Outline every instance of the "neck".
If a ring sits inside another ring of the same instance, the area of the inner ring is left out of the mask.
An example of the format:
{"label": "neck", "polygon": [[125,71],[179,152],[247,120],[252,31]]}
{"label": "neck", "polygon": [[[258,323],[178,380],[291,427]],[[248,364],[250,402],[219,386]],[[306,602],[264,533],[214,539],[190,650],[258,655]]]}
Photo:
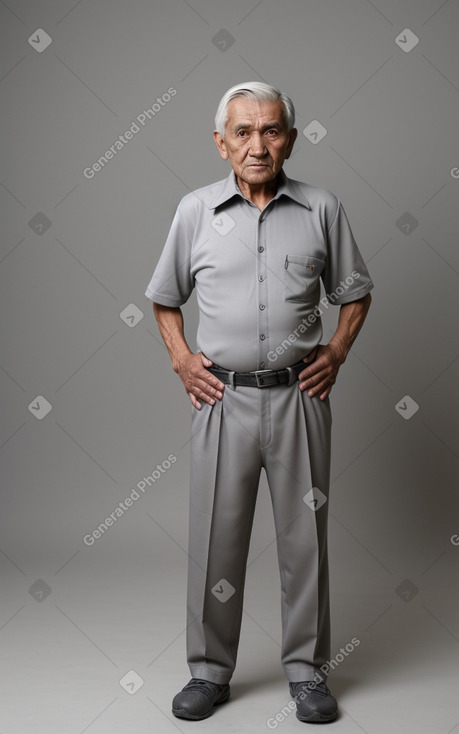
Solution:
{"label": "neck", "polygon": [[237,184],[241,192],[244,196],[255,204],[258,208],[263,209],[276,194],[278,187],[278,174],[272,180],[258,184],[251,185],[241,179],[236,175]]}

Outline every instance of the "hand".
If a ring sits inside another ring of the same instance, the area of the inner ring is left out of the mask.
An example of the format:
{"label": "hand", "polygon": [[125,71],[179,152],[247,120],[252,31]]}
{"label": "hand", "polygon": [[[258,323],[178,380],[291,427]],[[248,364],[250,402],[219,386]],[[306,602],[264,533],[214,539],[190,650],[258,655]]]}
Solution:
{"label": "hand", "polygon": [[215,376],[205,368],[212,366],[213,362],[200,352],[186,354],[179,359],[176,370],[182,381],[194,407],[200,410],[201,404],[198,399],[199,398],[212,405],[215,403],[215,398],[222,400],[223,394],[224,384]]}
{"label": "hand", "polygon": [[[303,391],[307,389],[309,398],[319,395],[321,400],[325,400],[330,393],[333,385],[335,384],[339,369],[345,358],[343,353],[337,346],[327,345],[319,345],[315,361],[301,372],[297,378],[300,380],[299,389]],[[308,362],[308,356],[303,359]]]}

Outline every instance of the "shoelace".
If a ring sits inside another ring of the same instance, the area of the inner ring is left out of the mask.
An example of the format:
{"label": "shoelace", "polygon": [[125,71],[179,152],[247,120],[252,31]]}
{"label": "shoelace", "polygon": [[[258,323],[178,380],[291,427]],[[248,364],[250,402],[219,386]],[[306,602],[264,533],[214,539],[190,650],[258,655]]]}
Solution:
{"label": "shoelace", "polygon": [[213,694],[209,689],[209,687],[216,688],[219,692],[220,685],[207,680],[192,678],[189,684],[186,685],[186,691],[197,691],[203,693],[211,698]]}
{"label": "shoelace", "polygon": [[299,682],[292,684],[293,696],[296,697],[299,693],[303,691],[307,694],[311,693],[318,693],[325,697],[331,694],[326,684],[322,682],[318,683],[312,682]]}

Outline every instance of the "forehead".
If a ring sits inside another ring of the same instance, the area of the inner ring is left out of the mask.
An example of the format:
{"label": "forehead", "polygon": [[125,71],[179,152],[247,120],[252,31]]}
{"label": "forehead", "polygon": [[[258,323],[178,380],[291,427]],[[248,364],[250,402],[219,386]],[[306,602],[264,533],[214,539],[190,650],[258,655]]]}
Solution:
{"label": "forehead", "polygon": [[227,125],[249,124],[255,127],[265,124],[267,121],[272,122],[276,121],[280,124],[284,123],[283,114],[283,104],[280,100],[274,101],[260,101],[244,97],[237,97],[229,102],[227,108]]}

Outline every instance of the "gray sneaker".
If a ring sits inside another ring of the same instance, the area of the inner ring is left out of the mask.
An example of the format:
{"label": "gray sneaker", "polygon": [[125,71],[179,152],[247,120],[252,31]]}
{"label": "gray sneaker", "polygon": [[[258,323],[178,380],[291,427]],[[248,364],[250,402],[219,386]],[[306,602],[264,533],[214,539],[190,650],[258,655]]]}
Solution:
{"label": "gray sneaker", "polygon": [[326,684],[322,682],[318,683],[311,681],[304,681],[300,682],[290,682],[289,687],[291,695],[295,699],[297,707],[296,716],[300,721],[313,723],[328,722],[334,720],[337,715],[337,702],[330,692]]}
{"label": "gray sneaker", "polygon": [[172,712],[176,717],[195,720],[206,718],[212,713],[213,706],[226,702],[230,695],[230,688],[229,684],[218,684],[202,679],[192,678],[189,682],[174,698],[172,704]]}

